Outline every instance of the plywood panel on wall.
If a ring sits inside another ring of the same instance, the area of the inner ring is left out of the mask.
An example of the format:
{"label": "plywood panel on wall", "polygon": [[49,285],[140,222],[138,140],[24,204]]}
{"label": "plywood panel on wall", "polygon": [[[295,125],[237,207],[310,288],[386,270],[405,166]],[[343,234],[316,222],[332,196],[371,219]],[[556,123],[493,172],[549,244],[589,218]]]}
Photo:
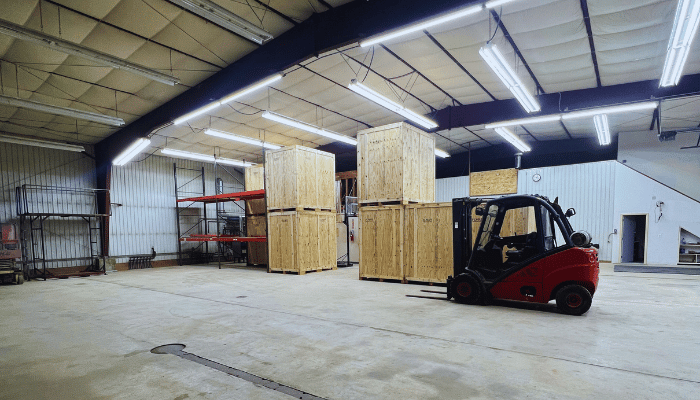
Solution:
{"label": "plywood panel on wall", "polygon": [[480,172],[475,172],[470,175],[470,196],[474,197],[479,196],[484,196],[506,194],[512,194],[517,193],[517,184],[518,170],[514,168],[510,169],[506,169]]}
{"label": "plywood panel on wall", "polygon": [[361,203],[401,201],[420,202],[433,202],[435,198],[435,142],[433,136],[404,122],[358,131],[357,162],[358,185]]}
{"label": "plywood panel on wall", "polygon": [[335,206],[335,158],[333,154],[312,149],[301,146],[293,146],[266,152],[266,184],[267,206],[269,210],[302,209],[306,208],[328,210],[333,210]]}

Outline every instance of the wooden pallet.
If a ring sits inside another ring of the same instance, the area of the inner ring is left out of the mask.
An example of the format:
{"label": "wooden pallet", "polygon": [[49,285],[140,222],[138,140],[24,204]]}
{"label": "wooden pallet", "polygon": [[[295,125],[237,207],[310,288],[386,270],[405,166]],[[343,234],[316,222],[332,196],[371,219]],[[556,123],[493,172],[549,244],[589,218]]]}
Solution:
{"label": "wooden pallet", "polygon": [[405,284],[408,282],[404,279],[403,279],[395,277],[386,277],[364,276],[360,276],[359,280],[375,281],[379,282],[400,283]]}
{"label": "wooden pallet", "polygon": [[337,265],[336,267],[330,268],[321,268],[314,270],[301,271],[295,270],[290,270],[272,269],[268,269],[269,274],[270,273],[292,274],[299,275],[304,275],[307,273],[320,272],[324,271],[337,270]]}
{"label": "wooden pallet", "polygon": [[288,208],[268,208],[268,213],[279,212],[299,212],[304,211],[325,212],[331,212],[335,213],[335,210],[330,208],[307,207],[292,207]]}
{"label": "wooden pallet", "polygon": [[398,200],[394,200],[372,201],[360,201],[359,204],[362,207],[381,206],[404,205],[415,204],[419,204],[420,201],[409,199],[402,199]]}

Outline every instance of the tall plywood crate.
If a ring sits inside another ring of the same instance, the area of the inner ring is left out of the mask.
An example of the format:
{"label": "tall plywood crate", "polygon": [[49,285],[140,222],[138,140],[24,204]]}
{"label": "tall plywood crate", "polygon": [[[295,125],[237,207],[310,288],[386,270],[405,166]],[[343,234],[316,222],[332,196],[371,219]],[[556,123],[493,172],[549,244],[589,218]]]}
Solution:
{"label": "tall plywood crate", "polygon": [[358,184],[361,204],[388,202],[413,202],[430,203],[435,201],[435,140],[431,135],[404,122],[358,131],[357,162]]}
{"label": "tall plywood crate", "polygon": [[336,252],[336,225],[334,212],[313,211],[303,211],[269,212],[268,217],[269,272],[288,272],[302,274],[311,271],[337,269]]}
{"label": "tall plywood crate", "polygon": [[453,275],[453,254],[452,203],[444,203],[412,204],[404,206],[404,242],[403,246],[404,276],[405,280],[410,281],[445,283],[448,276]]}
{"label": "tall plywood crate", "polygon": [[359,211],[359,248],[360,252],[359,269],[359,278],[372,278],[398,280],[403,280],[404,275],[403,266],[403,241],[404,207],[399,205],[391,206],[373,206],[361,207]]}
{"label": "tall plywood crate", "polygon": [[[246,200],[246,236],[266,236],[266,208],[264,199]],[[266,242],[248,242],[247,247],[247,261],[249,265],[268,265],[268,246]],[[260,190],[264,189],[264,165],[256,165],[245,169],[244,179],[246,191]]]}
{"label": "tall plywood crate", "polygon": [[[245,169],[245,191],[264,190],[264,165],[256,165]],[[246,214],[253,215],[258,215],[266,213],[265,200],[263,199],[258,199],[256,200],[252,200],[246,201]]]}
{"label": "tall plywood crate", "polygon": [[313,210],[322,211],[335,211],[335,158],[333,154],[296,145],[266,152],[265,175],[266,183],[267,207],[269,211]]}

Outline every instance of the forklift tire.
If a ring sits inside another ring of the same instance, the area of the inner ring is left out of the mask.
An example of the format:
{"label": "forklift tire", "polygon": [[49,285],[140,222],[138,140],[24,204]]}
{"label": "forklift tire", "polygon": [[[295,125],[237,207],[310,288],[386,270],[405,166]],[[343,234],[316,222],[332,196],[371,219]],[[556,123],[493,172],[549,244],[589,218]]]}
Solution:
{"label": "forklift tire", "polygon": [[17,282],[16,280],[17,285],[20,285],[24,283],[24,278],[23,273],[19,273],[18,275],[17,273]]}
{"label": "forklift tire", "polygon": [[469,274],[459,274],[452,282],[451,293],[457,302],[464,304],[468,304],[473,305],[482,303],[482,284],[475,277]]}
{"label": "forklift tire", "polygon": [[562,312],[566,314],[579,316],[585,313],[590,309],[592,302],[592,297],[587,289],[579,285],[569,285],[562,288],[557,292],[556,299],[557,308]]}

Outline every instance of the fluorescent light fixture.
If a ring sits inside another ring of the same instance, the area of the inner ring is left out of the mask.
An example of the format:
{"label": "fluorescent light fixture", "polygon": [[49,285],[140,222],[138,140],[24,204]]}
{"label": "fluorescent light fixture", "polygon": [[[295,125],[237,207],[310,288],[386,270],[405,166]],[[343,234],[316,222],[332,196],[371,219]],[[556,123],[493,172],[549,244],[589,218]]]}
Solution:
{"label": "fluorescent light fixture", "polygon": [[510,143],[515,147],[522,152],[528,152],[532,150],[527,144],[522,141],[512,132],[508,128],[500,127],[494,130],[502,137]]}
{"label": "fluorescent light fixture", "polygon": [[26,28],[8,21],[0,19],[0,33],[22,40],[30,42],[56,51],[90,60],[98,64],[127,71],[165,84],[172,85],[179,83],[179,79],[152,69],[94,50],[85,47],[62,39],[54,36],[47,35],[41,32]]}
{"label": "fluorescent light fixture", "polygon": [[595,115],[593,119],[597,134],[599,142],[601,146],[609,145],[611,143],[611,139],[608,121],[607,115],[603,114],[598,114],[600,115]]}
{"label": "fluorescent light fixture", "polygon": [[515,1],[516,0],[490,0],[492,1],[488,1],[483,5],[487,8],[494,8],[510,2]]}
{"label": "fluorescent light fixture", "polygon": [[180,6],[185,9],[204,18],[209,21],[258,44],[262,44],[272,39],[273,35],[261,29],[244,19],[213,2],[208,0],[169,0],[170,2]]}
{"label": "fluorescent light fixture", "polygon": [[650,110],[658,107],[658,102],[644,102],[625,105],[597,108],[561,114],[562,119],[567,120],[588,117],[603,114],[623,113],[626,112]]}
{"label": "fluorescent light fixture", "polygon": [[418,114],[391,100],[353,79],[348,86],[348,88],[383,107],[404,117],[428,129],[433,129],[438,127],[438,124],[433,121]]}
{"label": "fluorescent light fixture", "polygon": [[338,141],[353,145],[357,145],[357,141],[353,138],[320,128],[314,125],[294,119],[269,111],[263,112],[262,117],[276,122],[302,130],[322,136],[337,140]]}
{"label": "fluorescent light fixture", "polygon": [[496,74],[511,92],[516,99],[528,113],[540,111],[540,106],[538,102],[527,90],[524,84],[507,62],[495,45],[488,44],[479,50],[479,53],[487,64]]}
{"label": "fluorescent light fixture", "polygon": [[133,143],[125,150],[121,153],[113,160],[113,164],[119,166],[125,165],[127,163],[137,155],[143,151],[151,143],[150,139],[140,138]]}
{"label": "fluorescent light fixture", "polygon": [[283,75],[279,74],[275,74],[267,78],[254,84],[235,92],[221,99],[193,111],[175,119],[173,122],[176,125],[181,124],[189,120],[206,113],[224,104],[237,99],[264,87],[265,87],[281,79]]}
{"label": "fluorescent light fixture", "polygon": [[204,134],[224,139],[253,145],[269,149],[279,149],[282,147],[268,142],[264,142],[260,140],[248,137],[222,132],[217,130],[207,129]]}
{"label": "fluorescent light fixture", "polygon": [[499,127],[506,127],[523,125],[530,124],[544,123],[551,122],[560,121],[562,117],[559,113],[554,115],[549,115],[538,117],[520,119],[510,120],[488,124],[484,125],[486,129],[493,129]]}
{"label": "fluorescent light fixture", "polygon": [[224,158],[216,157],[212,155],[208,155],[178,150],[168,149],[162,149],[161,153],[172,157],[189,159],[208,162],[228,165],[242,167],[247,167],[255,165],[255,163],[252,163],[243,161]]}
{"label": "fluorescent light fixture", "polygon": [[441,158],[446,158],[450,157],[450,154],[442,150],[436,148],[434,152],[436,156],[437,156]]}
{"label": "fluorescent light fixture", "polygon": [[0,142],[10,143],[24,145],[54,149],[60,150],[64,150],[76,152],[84,152],[85,150],[83,146],[67,144],[49,141],[19,137],[7,135],[0,134]]}
{"label": "fluorescent light fixture", "polygon": [[96,113],[88,112],[76,109],[51,105],[30,100],[28,100],[2,95],[0,95],[0,104],[43,112],[51,114],[64,116],[115,126],[120,126],[124,125],[124,120],[120,118],[110,116]]}
{"label": "fluorescent light fixture", "polygon": [[672,30],[667,50],[667,53],[660,82],[660,87],[674,86],[678,84],[689,53],[691,43],[694,38],[697,31],[700,20],[700,1],[696,0],[679,0]]}
{"label": "fluorescent light fixture", "polygon": [[381,42],[385,42],[398,37],[427,29],[434,26],[448,22],[470,15],[477,13],[483,9],[483,5],[478,5],[474,6],[470,6],[456,10],[456,11],[433,18],[395,30],[389,32],[360,42],[360,47],[367,47]]}

